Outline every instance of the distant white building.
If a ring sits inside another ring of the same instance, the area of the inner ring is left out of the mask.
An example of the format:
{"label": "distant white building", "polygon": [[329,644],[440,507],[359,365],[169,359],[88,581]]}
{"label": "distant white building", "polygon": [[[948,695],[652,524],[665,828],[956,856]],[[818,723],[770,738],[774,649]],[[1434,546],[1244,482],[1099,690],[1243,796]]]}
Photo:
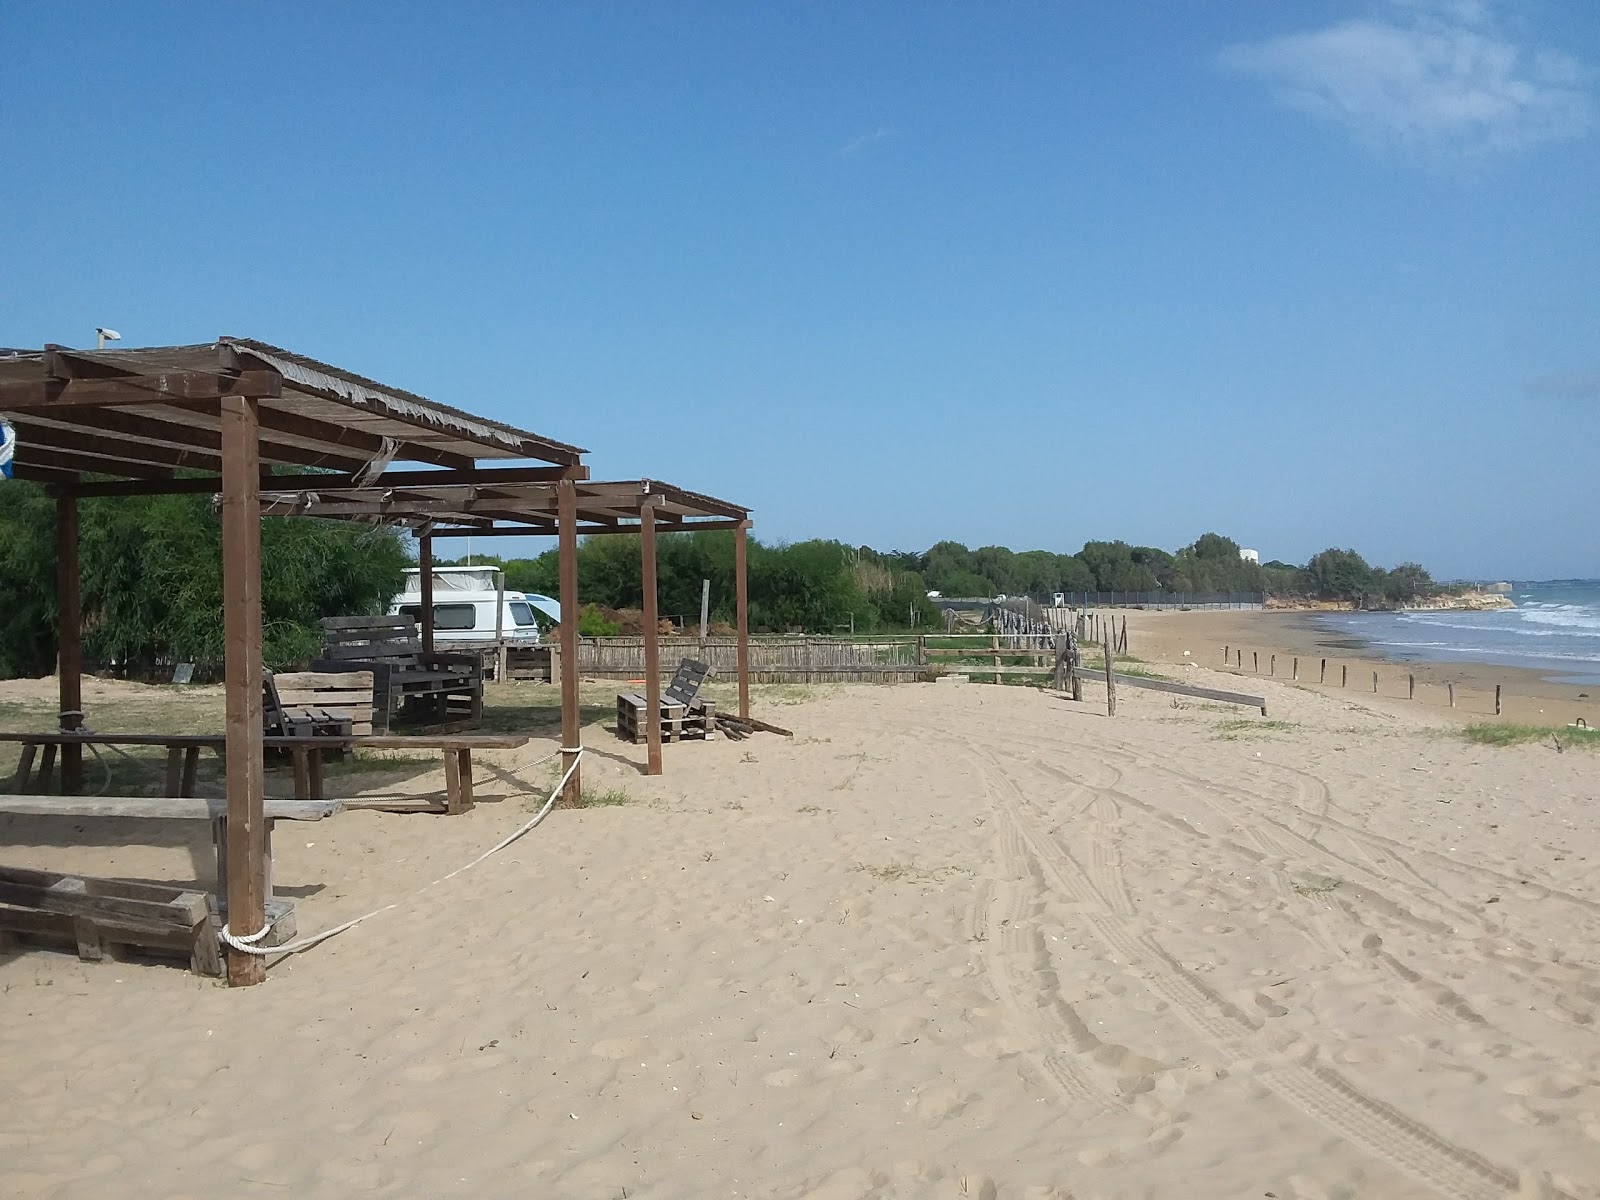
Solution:
{"label": "distant white building", "polygon": [[1242,548],[1239,551],[1239,555],[1242,560],[1257,564],[1259,565],[1259,553],[1256,549]]}

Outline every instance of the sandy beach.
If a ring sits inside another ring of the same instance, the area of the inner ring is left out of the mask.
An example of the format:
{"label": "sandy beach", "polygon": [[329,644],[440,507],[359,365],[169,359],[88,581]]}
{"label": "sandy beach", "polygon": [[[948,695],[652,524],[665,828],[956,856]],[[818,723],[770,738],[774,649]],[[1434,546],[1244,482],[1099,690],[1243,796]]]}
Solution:
{"label": "sandy beach", "polygon": [[[548,737],[480,771],[480,807],[463,817],[352,812],[278,839],[277,880],[307,933],[395,900],[400,907],[272,969],[266,986],[237,992],[159,964],[97,963],[37,950],[0,955],[0,1192],[9,1197],[418,1196],[949,1198],[1596,1196],[1600,1172],[1600,967],[1595,754],[1470,745],[1433,711],[1386,697],[1326,695],[1262,680],[1273,715],[1127,691],[1112,721],[1092,685],[1081,705],[1031,688],[944,684],[757,689],[756,708],[798,735],[667,746],[665,777],[642,777],[643,750],[588,724],[590,786],[625,790],[629,804],[560,812],[494,859],[417,894],[526,820],[536,800],[507,773],[555,749]],[[210,845],[181,826],[165,845],[132,844],[149,832],[17,816],[0,820],[8,863],[206,883]],[[1232,676],[1195,666],[1192,677],[1226,687]]]}
{"label": "sandy beach", "polygon": [[[1192,663],[1222,669],[1224,646],[1243,654],[1243,665],[1227,668],[1236,675],[1290,678],[1295,658],[1299,658],[1299,683],[1315,688],[1324,659],[1328,663],[1327,692],[1373,696],[1372,673],[1378,672],[1379,696],[1406,699],[1409,689],[1408,676],[1415,676],[1417,706],[1437,710],[1443,716],[1465,721],[1493,719],[1495,687],[1501,686],[1503,719],[1537,725],[1565,725],[1582,716],[1591,727],[1600,728],[1600,687],[1553,681],[1540,672],[1524,668],[1468,662],[1403,662],[1389,659],[1360,639],[1333,634],[1321,627],[1310,613],[1294,611],[1247,611],[1161,612],[1136,610],[1116,613],[1116,620],[1128,619],[1131,654],[1152,662],[1177,665]],[[1455,684],[1456,710],[1449,710],[1447,684]],[[1342,668],[1348,668],[1347,682],[1341,689]]]}

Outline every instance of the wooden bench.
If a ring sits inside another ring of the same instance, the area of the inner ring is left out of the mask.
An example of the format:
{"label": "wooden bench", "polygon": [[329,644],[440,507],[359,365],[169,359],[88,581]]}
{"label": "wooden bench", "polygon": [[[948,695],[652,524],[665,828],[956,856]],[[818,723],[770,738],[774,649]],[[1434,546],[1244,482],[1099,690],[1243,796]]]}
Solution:
{"label": "wooden bench", "polygon": [[[168,750],[165,784],[166,795],[178,797],[194,796],[200,750],[210,748],[220,753],[226,744],[224,735],[194,734],[108,734],[84,731],[57,731],[46,733],[18,733],[0,732],[0,741],[21,743],[21,753],[13,784],[14,792],[47,791],[51,784],[59,747],[64,745],[161,746]],[[36,777],[33,770],[36,758],[40,759]]]}
{"label": "wooden bench", "polygon": [[80,959],[99,962],[109,948],[135,947],[174,953],[188,959],[191,970],[200,975],[221,976],[222,962],[216,925],[206,893],[176,887],[0,866],[0,945],[20,935],[75,944]]}
{"label": "wooden bench", "polygon": [[[356,738],[325,737],[269,738],[265,742],[283,746],[293,753],[296,798],[302,800],[320,800],[324,793],[322,750],[330,748],[361,748],[403,750],[434,749],[443,751],[446,779],[445,813],[453,815],[470,811],[474,804],[471,754],[475,750],[509,750],[525,746],[530,739],[528,735],[425,734],[412,736],[378,735]],[[423,806],[408,800],[361,799],[349,802],[355,807],[412,811]]]}
{"label": "wooden bench", "polygon": [[323,619],[325,655],[311,664],[312,673],[371,672],[373,684],[372,732],[387,733],[392,717],[405,710],[421,713],[435,724],[454,722],[474,724],[482,720],[483,686],[481,658],[470,654],[424,653],[414,618],[399,616],[337,617]]}
{"label": "wooden bench", "polygon": [[[330,749],[438,750],[443,752],[446,778],[446,814],[469,812],[474,804],[471,755],[474,750],[510,750],[527,745],[529,735],[458,734],[380,735],[360,736],[263,736],[263,749],[287,751],[292,757],[296,800],[325,802],[323,751]],[[160,745],[168,747],[167,791],[170,798],[193,797],[197,755],[203,747],[225,752],[224,735],[102,734],[58,731],[51,733],[0,733],[0,741],[21,742],[24,756],[16,777],[18,793],[27,793],[33,758],[40,747],[44,747],[46,764],[38,773],[35,793],[0,798],[0,812],[17,811],[4,806],[8,800],[29,800],[57,805],[52,811],[63,811],[61,800],[94,804],[95,798],[38,795],[48,786],[57,749],[61,744]],[[403,801],[391,806],[405,812],[419,806]],[[137,803],[137,798],[108,798],[102,802]],[[361,807],[385,807],[381,802],[357,801]],[[225,800],[198,801],[220,806],[225,813]],[[173,810],[174,815],[194,815],[188,810]],[[268,800],[267,806],[288,802]],[[131,812],[126,815],[159,815]]]}
{"label": "wooden bench", "polygon": [[[0,814],[62,816],[83,819],[115,819],[210,820],[217,858],[218,893],[225,901],[227,880],[226,841],[227,801],[221,798],[167,797],[94,797],[47,795],[0,795]],[[271,893],[271,840],[276,820],[318,821],[343,811],[342,802],[324,799],[269,799],[264,800],[267,893]]]}
{"label": "wooden bench", "polygon": [[[715,669],[707,664],[685,658],[680,664],[668,685],[661,693],[661,736],[663,742],[675,742],[690,738],[711,739],[716,731],[714,703],[699,698],[700,687]],[[617,727],[619,734],[636,743],[647,737],[648,715],[648,699],[643,693],[622,693],[617,696]]]}

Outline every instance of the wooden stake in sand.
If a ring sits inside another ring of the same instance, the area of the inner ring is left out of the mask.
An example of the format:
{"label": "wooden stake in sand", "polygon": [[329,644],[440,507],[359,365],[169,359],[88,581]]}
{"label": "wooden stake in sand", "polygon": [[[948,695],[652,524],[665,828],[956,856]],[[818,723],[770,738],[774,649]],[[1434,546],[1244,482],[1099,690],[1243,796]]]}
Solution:
{"label": "wooden stake in sand", "polygon": [[1105,677],[1107,689],[1107,695],[1108,717],[1114,717],[1116,713],[1116,685],[1113,667],[1113,654],[1110,641],[1106,639],[1104,643],[1105,657]]}
{"label": "wooden stake in sand", "polygon": [[1448,706],[1452,708],[1456,707],[1455,698],[1455,686],[1453,682],[1447,683]]}
{"label": "wooden stake in sand", "polygon": [[1348,683],[1348,667],[1346,663],[1341,666],[1341,687],[1346,687]]}
{"label": "wooden stake in sand", "polygon": [[1415,678],[1414,674],[1408,673],[1408,699],[1415,700]]}
{"label": "wooden stake in sand", "polygon": [[1298,658],[1296,657],[1292,659],[1292,672],[1291,679],[1297,681],[1298,677]]}
{"label": "wooden stake in sand", "polygon": [[1379,680],[1378,673],[1375,669],[1372,673],[1372,682],[1374,695],[1379,691]]}
{"label": "wooden stake in sand", "polygon": [[1325,684],[1326,680],[1327,666],[1327,661],[1324,657],[1321,661],[1319,677],[1319,683]]}
{"label": "wooden stake in sand", "polygon": [[1497,684],[1495,688],[1494,708],[1494,712],[1496,716],[1502,715],[1502,686]]}

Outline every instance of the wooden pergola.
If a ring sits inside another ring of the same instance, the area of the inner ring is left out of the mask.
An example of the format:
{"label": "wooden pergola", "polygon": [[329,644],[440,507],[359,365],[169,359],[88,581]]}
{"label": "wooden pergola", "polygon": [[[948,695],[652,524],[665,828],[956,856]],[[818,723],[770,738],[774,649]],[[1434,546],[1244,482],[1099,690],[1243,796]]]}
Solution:
{"label": "wooden pergola", "polygon": [[[467,413],[261,342],[225,336],[205,345],[82,352],[58,346],[0,357],[0,410],[17,428],[14,476],[51,485],[56,496],[60,710],[63,730],[83,726],[78,501],[84,497],[188,493],[220,496],[225,646],[228,921],[235,935],[251,936],[265,925],[260,516],[303,516],[404,526],[419,538],[424,647],[433,649],[432,545],[438,537],[557,536],[559,547],[563,769],[572,768],[564,797],[576,800],[582,782],[574,760],[579,743],[577,539],[583,534],[635,533],[641,535],[649,721],[647,771],[661,773],[656,533],[727,528],[734,531],[740,715],[748,715],[747,508],[650,480],[590,483],[580,448]],[[229,954],[228,979],[236,986],[264,980],[264,963],[256,956]],[[62,746],[62,785],[70,793],[82,787],[82,746]]]}

